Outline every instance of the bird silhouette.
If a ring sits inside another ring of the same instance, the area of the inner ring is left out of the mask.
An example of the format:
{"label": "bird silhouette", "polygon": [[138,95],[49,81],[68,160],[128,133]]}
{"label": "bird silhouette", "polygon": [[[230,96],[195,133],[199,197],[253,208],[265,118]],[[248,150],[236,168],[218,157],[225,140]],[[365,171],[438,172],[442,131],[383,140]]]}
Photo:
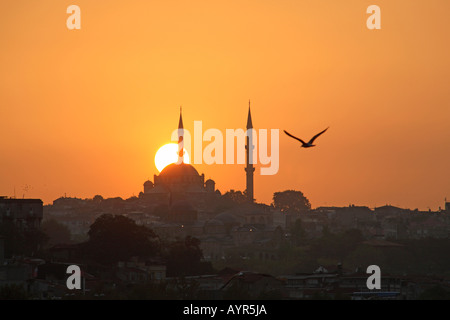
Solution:
{"label": "bird silhouette", "polygon": [[289,133],[285,130],[284,129],[284,133],[292,138],[293,138],[301,142],[302,144],[302,146],[300,147],[307,148],[313,147],[315,146],[313,143],[315,140],[317,138],[326,131],[327,131],[329,127],[312,137],[309,142],[305,142],[301,139],[297,137],[296,137]]}

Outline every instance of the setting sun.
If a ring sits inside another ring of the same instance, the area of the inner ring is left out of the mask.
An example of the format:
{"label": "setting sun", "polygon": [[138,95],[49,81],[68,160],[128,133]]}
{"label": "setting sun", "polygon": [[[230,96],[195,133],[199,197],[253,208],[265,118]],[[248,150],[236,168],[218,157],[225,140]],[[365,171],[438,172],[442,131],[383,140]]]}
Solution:
{"label": "setting sun", "polygon": [[[178,159],[178,144],[174,143],[169,143],[159,148],[155,156],[155,165],[159,172],[160,172],[168,165],[174,163],[176,163]],[[185,149],[183,149],[184,153],[183,159],[184,163],[190,163],[189,155],[188,154]]]}

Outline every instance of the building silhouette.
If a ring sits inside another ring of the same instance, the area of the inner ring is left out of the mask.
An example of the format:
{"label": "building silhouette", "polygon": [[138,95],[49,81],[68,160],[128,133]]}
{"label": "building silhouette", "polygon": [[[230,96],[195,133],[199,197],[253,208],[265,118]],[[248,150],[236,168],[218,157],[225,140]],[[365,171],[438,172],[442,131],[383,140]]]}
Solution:
{"label": "building silhouette", "polygon": [[0,197],[0,223],[5,222],[11,222],[20,229],[25,230],[35,228],[39,228],[43,217],[43,204],[42,200],[38,199],[19,199],[4,197]]}
{"label": "building silhouette", "polygon": [[187,223],[196,221],[199,215],[206,215],[211,211],[208,207],[207,203],[217,197],[215,190],[215,183],[212,179],[205,180],[205,175],[201,174],[190,164],[183,162],[183,126],[182,113],[180,108],[180,116],[178,126],[178,162],[168,165],[161,171],[159,175],[154,175],[153,182],[149,180],[144,183],[144,192],[140,194],[140,198],[146,201],[161,210],[167,210],[166,220],[173,222]]}
{"label": "building silhouette", "polygon": [[[159,221],[152,222],[151,228],[161,235],[169,237],[177,236],[181,238],[188,235],[200,238],[205,250],[205,255],[215,252],[223,252],[223,247],[248,243],[269,237],[273,229],[273,213],[269,206],[263,204],[259,204],[254,201],[254,184],[253,177],[255,169],[252,162],[252,155],[254,148],[252,141],[252,133],[248,134],[246,145],[246,187],[245,194],[247,201],[243,203],[235,204],[230,207],[222,208],[218,204],[222,201],[220,192],[216,189],[214,180],[210,179],[205,181],[205,175],[198,172],[194,166],[183,161],[183,122],[181,110],[178,125],[178,162],[166,166],[158,175],[154,175],[153,181],[148,180],[144,184],[144,190],[138,198],[153,208],[150,212],[161,217]],[[250,106],[250,101],[246,128],[251,131],[253,127]]]}

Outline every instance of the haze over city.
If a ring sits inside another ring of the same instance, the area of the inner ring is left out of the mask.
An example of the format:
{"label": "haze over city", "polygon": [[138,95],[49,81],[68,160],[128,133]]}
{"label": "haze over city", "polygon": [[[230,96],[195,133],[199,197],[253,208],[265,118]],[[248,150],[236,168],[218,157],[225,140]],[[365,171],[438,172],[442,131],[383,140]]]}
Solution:
{"label": "haze over city", "polygon": [[[448,2],[376,1],[382,8],[382,29],[373,32],[365,26],[367,1],[321,2],[280,1],[229,1],[222,3],[203,1],[151,3],[131,0],[125,7],[122,1],[95,2],[77,1],[82,11],[82,28],[75,32],[67,31],[65,8],[71,3],[54,1],[2,2],[0,6],[0,69],[0,109],[2,145],[0,195],[42,199],[47,204],[62,196],[91,198],[95,195],[127,198],[140,193],[143,181],[158,173],[154,161],[156,150],[169,142],[182,104],[184,127],[193,132],[193,121],[202,120],[204,129],[244,128],[250,98],[254,128],[286,130],[305,139],[329,126],[329,131],[319,139],[318,147],[305,150],[284,134],[280,134],[280,167],[276,176],[255,175],[255,200],[270,204],[274,192],[289,189],[301,190],[309,199],[313,207],[354,204],[374,207],[389,204],[401,207],[437,210],[450,195],[450,136],[447,131],[450,118],[448,80],[450,73]],[[203,165],[195,165],[208,178],[213,178],[219,191],[245,190],[243,165]]]}

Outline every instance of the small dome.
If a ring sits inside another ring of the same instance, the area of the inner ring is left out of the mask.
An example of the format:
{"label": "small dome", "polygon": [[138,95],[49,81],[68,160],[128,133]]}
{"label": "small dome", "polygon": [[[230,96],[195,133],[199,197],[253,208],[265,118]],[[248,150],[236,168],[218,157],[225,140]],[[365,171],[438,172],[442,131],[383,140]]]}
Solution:
{"label": "small dome", "polygon": [[153,186],[153,182],[149,180],[147,180],[144,184],[144,186]]}
{"label": "small dome", "polygon": [[172,177],[191,176],[199,176],[198,172],[192,165],[184,163],[176,164],[177,163],[172,163],[164,168],[160,173],[159,176],[162,177]]}

